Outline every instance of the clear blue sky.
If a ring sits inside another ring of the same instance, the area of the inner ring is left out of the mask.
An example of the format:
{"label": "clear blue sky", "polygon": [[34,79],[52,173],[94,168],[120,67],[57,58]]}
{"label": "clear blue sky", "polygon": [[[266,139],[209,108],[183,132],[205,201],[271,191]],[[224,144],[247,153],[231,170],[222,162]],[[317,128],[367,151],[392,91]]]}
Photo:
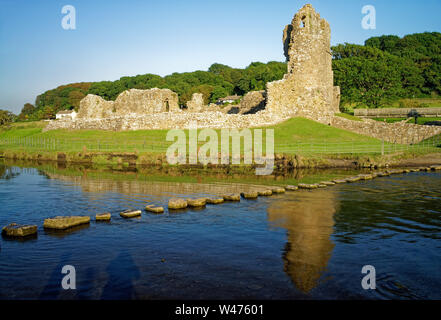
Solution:
{"label": "clear blue sky", "polygon": [[[151,73],[165,75],[175,72],[206,70],[214,61],[236,67],[244,67],[253,61],[283,61],[282,30],[291,20],[296,11],[309,1],[332,26],[332,44],[347,42],[362,44],[369,37],[387,34],[403,35],[412,33],[430,31],[441,31],[441,0],[276,0],[159,0],[129,1],[113,0],[0,0],[0,108],[18,113],[26,102],[34,103],[38,94],[63,84],[86,81],[116,80],[123,76]],[[361,28],[361,8],[368,4],[376,6],[377,15],[377,30],[365,30]],[[62,7],[69,4],[76,8],[76,30],[65,30],[61,27]]]}

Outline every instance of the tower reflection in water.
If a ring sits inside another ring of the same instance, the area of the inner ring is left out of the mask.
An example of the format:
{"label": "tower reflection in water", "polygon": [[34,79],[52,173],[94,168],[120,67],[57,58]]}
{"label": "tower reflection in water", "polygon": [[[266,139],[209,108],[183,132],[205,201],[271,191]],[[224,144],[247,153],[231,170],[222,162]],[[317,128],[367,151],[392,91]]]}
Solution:
{"label": "tower reflection in water", "polygon": [[320,277],[326,269],[335,244],[331,240],[331,236],[333,232],[334,221],[333,217],[338,208],[337,196],[335,191],[328,190],[301,191],[286,195],[278,201],[272,202],[268,208],[268,219],[273,226],[283,228],[287,230],[287,242],[283,253],[284,267],[285,271],[289,276],[297,288],[304,293],[308,293],[318,285]]}

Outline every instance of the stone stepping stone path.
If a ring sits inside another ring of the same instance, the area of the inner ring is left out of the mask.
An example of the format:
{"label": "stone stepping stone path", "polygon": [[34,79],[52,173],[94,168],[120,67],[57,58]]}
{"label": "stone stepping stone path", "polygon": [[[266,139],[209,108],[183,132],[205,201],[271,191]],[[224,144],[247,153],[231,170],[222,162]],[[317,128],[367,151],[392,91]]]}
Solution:
{"label": "stone stepping stone path", "polygon": [[127,210],[120,213],[120,216],[124,218],[132,218],[141,216],[142,213],[141,210]]}
{"label": "stone stepping stone path", "polygon": [[[329,187],[339,184],[348,183],[352,183],[365,180],[371,180],[380,177],[386,177],[395,174],[403,174],[413,172],[421,172],[441,171],[441,165],[428,167],[405,169],[389,169],[383,172],[377,172],[369,174],[361,174],[352,177],[330,181],[325,181],[314,184],[300,184],[296,186],[289,185],[285,187],[270,187],[257,191],[227,194],[220,197],[216,196],[205,198],[188,199],[174,198],[170,199],[168,203],[168,208],[170,211],[191,208],[203,208],[208,204],[218,205],[227,202],[240,202],[242,198],[251,200],[256,199],[260,196],[267,197],[277,194],[282,194],[287,191],[308,190],[312,190]],[[78,226],[90,223],[90,216],[59,216],[57,217],[45,219],[43,225],[44,229],[61,230],[66,230]],[[22,238],[37,235],[37,225],[25,225],[12,223],[2,228],[2,235],[6,237],[17,238]],[[144,207],[147,212],[158,214],[166,212],[164,207],[151,204]],[[132,218],[141,216],[141,210],[127,210],[120,213],[120,216],[124,218]],[[100,213],[95,216],[95,221],[111,221],[111,213]]]}
{"label": "stone stepping stone path", "polygon": [[224,203],[224,201],[225,201],[223,197],[222,198],[218,197],[220,198],[207,198],[206,200],[207,204],[213,204],[215,205]]}
{"label": "stone stepping stone path", "polygon": [[95,216],[96,221],[110,221],[111,219],[111,214],[109,213],[103,213],[101,214],[96,214],[96,218]]}
{"label": "stone stepping stone path", "polygon": [[147,205],[145,208],[145,210],[152,213],[159,214],[164,213],[164,211],[165,211],[163,207],[159,206],[151,205]]}
{"label": "stone stepping stone path", "polygon": [[200,198],[198,199],[188,199],[187,201],[188,207],[198,208],[199,207],[204,207],[206,204],[206,198]]}
{"label": "stone stepping stone path", "polygon": [[239,194],[227,194],[223,196],[224,200],[226,201],[235,202],[239,202],[241,199],[241,195]]}
{"label": "stone stepping stone path", "polygon": [[241,196],[245,199],[257,199],[259,195],[258,196],[258,192],[249,192],[245,193],[241,193]]}
{"label": "stone stepping stone path", "polygon": [[258,191],[258,195],[261,196],[266,196],[264,197],[271,196],[273,195],[273,191],[268,189],[269,190],[266,190]]}
{"label": "stone stepping stone path", "polygon": [[57,216],[59,217],[45,219],[44,222],[43,227],[47,229],[59,230],[63,230],[77,226],[90,223],[90,217],[88,216]]}
{"label": "stone stepping stone path", "polygon": [[12,223],[2,228],[2,235],[7,237],[16,238],[22,238],[30,236],[38,234],[37,233],[37,226],[35,225],[22,225],[14,223]]}

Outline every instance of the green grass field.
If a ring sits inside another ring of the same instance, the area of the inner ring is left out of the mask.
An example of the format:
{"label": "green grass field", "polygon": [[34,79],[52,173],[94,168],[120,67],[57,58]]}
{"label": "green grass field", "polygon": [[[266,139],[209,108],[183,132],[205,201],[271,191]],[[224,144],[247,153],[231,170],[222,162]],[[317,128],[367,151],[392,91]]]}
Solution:
{"label": "green grass field", "polygon": [[[164,153],[173,142],[166,141],[167,130],[147,130],[116,132],[95,130],[55,130],[42,132],[46,122],[31,122],[27,123],[16,123],[0,129],[0,151],[11,150],[20,150],[26,152],[51,151],[76,152],[87,151]],[[380,140],[325,125],[302,118],[294,118],[275,126],[268,127],[274,129],[275,152],[289,154],[379,154],[383,148]],[[385,142],[384,149],[385,153],[389,153],[412,150],[410,146],[393,145]],[[424,150],[436,152],[440,149],[436,147],[436,137],[432,145],[426,145]],[[413,145],[414,152],[421,148]],[[263,141],[263,149],[265,152],[265,135]],[[200,146],[206,142],[199,142]]]}

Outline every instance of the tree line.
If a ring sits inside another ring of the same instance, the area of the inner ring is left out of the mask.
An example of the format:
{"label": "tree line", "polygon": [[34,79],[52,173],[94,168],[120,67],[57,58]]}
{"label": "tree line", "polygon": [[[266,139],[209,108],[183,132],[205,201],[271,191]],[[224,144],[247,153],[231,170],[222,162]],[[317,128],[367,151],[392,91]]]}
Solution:
{"label": "tree line", "polygon": [[[418,33],[402,37],[388,36],[374,37],[366,40],[364,45],[342,44],[332,47],[335,84],[341,87],[342,105],[361,105],[376,108],[398,99],[436,96],[441,95],[441,33],[434,32]],[[273,61],[266,63],[254,62],[244,69],[234,68],[222,64],[214,63],[208,70],[183,73],[176,73],[163,77],[152,74],[147,74],[121,78],[115,81],[88,82],[64,85],[43,93],[37,97],[34,105],[26,103],[17,119],[22,120],[53,119],[58,111],[65,110],[78,109],[80,101],[88,94],[96,94],[107,100],[115,100],[120,93],[129,89],[168,88],[179,94],[179,103],[184,106],[194,93],[202,93],[206,104],[216,102],[219,98],[234,94],[243,95],[250,91],[264,90],[267,82],[280,80],[286,72],[286,63]]]}
{"label": "tree line", "polygon": [[377,108],[383,105],[387,105],[396,100],[406,98],[417,98],[439,96],[441,92],[441,33],[431,32],[408,35],[401,38],[397,36],[388,36],[374,37],[366,40],[364,46],[351,44],[342,44],[332,48],[335,83],[341,87],[342,104],[365,105],[369,107]]}

